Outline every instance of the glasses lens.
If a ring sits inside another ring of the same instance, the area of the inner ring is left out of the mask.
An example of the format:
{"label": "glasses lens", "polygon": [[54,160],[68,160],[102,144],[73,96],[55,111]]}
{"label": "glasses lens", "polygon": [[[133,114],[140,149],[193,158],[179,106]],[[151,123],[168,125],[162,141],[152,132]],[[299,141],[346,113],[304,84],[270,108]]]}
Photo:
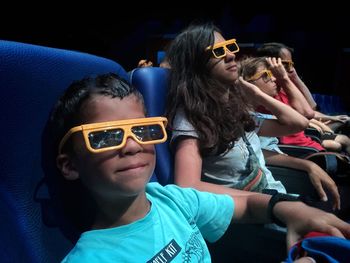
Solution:
{"label": "glasses lens", "polygon": [[287,61],[282,61],[282,63],[288,73],[289,72],[293,69],[293,62]]}
{"label": "glasses lens", "polygon": [[264,72],[261,76],[262,80],[266,83],[270,81],[272,78],[272,73],[270,72]]}
{"label": "glasses lens", "polygon": [[224,47],[218,47],[214,49],[213,50],[213,51],[216,57],[221,57],[225,55],[225,51]]}
{"label": "glasses lens", "polygon": [[238,50],[236,49],[238,49],[236,44],[234,43],[226,45],[226,47],[230,52],[234,52]]}
{"label": "glasses lens", "polygon": [[111,147],[119,145],[122,143],[124,132],[122,129],[110,129],[112,130],[108,130],[93,132],[89,133],[88,136],[90,144],[93,149],[99,149]]}
{"label": "glasses lens", "polygon": [[155,124],[156,125],[139,126],[135,126],[131,128],[132,133],[135,134],[135,135],[139,141],[141,141],[145,142],[163,139],[164,137],[163,129],[162,129],[161,125]]}

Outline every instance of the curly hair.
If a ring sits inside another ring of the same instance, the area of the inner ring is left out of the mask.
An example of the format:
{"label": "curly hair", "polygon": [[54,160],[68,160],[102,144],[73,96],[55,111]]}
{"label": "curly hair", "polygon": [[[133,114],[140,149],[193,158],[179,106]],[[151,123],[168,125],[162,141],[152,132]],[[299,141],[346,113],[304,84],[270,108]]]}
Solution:
{"label": "curly hair", "polygon": [[243,92],[240,87],[221,82],[211,74],[211,69],[209,65],[211,54],[206,49],[209,45],[213,45],[214,41],[214,32],[221,32],[212,22],[207,23],[192,24],[175,38],[168,47],[166,56],[171,67],[169,79],[169,89],[166,116],[169,118],[170,128],[178,109],[183,109],[186,116],[189,121],[194,127],[199,136],[199,149],[202,156],[221,153],[232,147],[234,142],[242,136],[243,131],[250,131],[254,129],[254,122],[248,111],[248,106]]}

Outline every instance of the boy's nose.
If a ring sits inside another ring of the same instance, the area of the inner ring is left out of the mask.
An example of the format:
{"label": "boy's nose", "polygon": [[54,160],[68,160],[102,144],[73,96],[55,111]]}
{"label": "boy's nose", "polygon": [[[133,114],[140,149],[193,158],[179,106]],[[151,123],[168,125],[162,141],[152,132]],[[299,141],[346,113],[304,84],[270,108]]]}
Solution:
{"label": "boy's nose", "polygon": [[126,140],[125,146],[122,148],[121,152],[123,152],[125,154],[130,153],[128,154],[136,153],[142,150],[142,146],[135,140],[131,137],[128,137]]}

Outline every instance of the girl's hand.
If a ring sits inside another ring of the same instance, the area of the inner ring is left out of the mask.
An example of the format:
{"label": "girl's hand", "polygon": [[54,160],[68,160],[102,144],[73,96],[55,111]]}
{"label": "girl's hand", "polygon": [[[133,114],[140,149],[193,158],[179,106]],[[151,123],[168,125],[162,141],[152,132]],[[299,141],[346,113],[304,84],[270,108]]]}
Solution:
{"label": "girl's hand", "polygon": [[338,116],[333,116],[335,117],[334,121],[336,121],[344,123],[348,121],[349,119],[350,121],[350,117],[346,115],[336,115]]}
{"label": "girl's hand", "polygon": [[337,186],[333,180],[321,167],[314,163],[311,163],[310,169],[308,169],[308,174],[311,182],[315,188],[319,195],[321,200],[325,202],[328,201],[327,195],[325,190],[330,193],[331,196],[332,194],[333,206],[333,210],[340,209],[341,204],[340,199],[340,195]]}
{"label": "girl's hand", "polygon": [[136,67],[152,67],[153,65],[152,61],[149,61],[145,59],[143,59],[138,62],[138,66]]}
{"label": "girl's hand", "polygon": [[321,130],[322,128],[322,132],[321,132],[322,134],[326,132],[333,134],[334,134],[334,131],[329,127],[322,122],[315,119],[311,119],[310,122],[311,123],[318,126]]}
{"label": "girl's hand", "polygon": [[257,97],[258,96],[262,96],[260,95],[264,93],[257,87],[257,86],[243,79],[244,78],[240,76],[236,82],[237,86],[238,85],[244,89],[251,101],[252,102],[255,100],[253,99]]}
{"label": "girl's hand", "polygon": [[315,124],[311,122],[309,122],[309,127],[312,128],[316,129],[322,136],[323,132],[322,128]]}
{"label": "girl's hand", "polygon": [[282,80],[288,78],[288,74],[283,65],[280,58],[276,59],[276,58],[267,57],[266,59],[270,67],[269,69],[270,69],[273,75],[276,79],[277,83]]}

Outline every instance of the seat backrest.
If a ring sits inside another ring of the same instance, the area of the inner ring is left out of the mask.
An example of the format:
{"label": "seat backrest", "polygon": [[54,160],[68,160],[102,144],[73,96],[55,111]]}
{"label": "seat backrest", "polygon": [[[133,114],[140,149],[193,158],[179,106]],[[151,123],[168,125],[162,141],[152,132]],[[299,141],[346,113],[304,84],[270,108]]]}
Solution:
{"label": "seat backrest", "polygon": [[314,99],[317,104],[318,110],[323,113],[329,115],[349,114],[346,110],[346,108],[343,101],[341,97],[336,95],[330,95],[314,93],[312,95]]}
{"label": "seat backrest", "polygon": [[0,41],[0,82],[2,94],[0,106],[2,129],[0,140],[2,146],[0,172],[0,234],[0,254],[1,262],[59,262],[70,249],[73,243],[62,230],[57,221],[57,217],[53,218],[53,214],[47,213],[49,209],[50,189],[41,183],[50,169],[45,162],[45,153],[42,143],[45,136],[43,132],[53,105],[66,87],[74,80],[94,74],[113,72],[127,79],[127,73],[119,64],[111,60],[84,53],[8,41]]}
{"label": "seat backrest", "polygon": [[[168,79],[169,69],[158,67],[146,67],[142,68],[135,68],[130,74],[130,83],[134,85],[143,95],[145,101],[145,105],[149,116],[163,116],[165,112],[166,101],[168,86]],[[170,152],[169,143],[170,138],[168,138],[168,142],[156,145],[156,153],[157,153],[155,173],[156,178],[153,179],[164,185],[173,182],[173,164],[172,157]]]}

